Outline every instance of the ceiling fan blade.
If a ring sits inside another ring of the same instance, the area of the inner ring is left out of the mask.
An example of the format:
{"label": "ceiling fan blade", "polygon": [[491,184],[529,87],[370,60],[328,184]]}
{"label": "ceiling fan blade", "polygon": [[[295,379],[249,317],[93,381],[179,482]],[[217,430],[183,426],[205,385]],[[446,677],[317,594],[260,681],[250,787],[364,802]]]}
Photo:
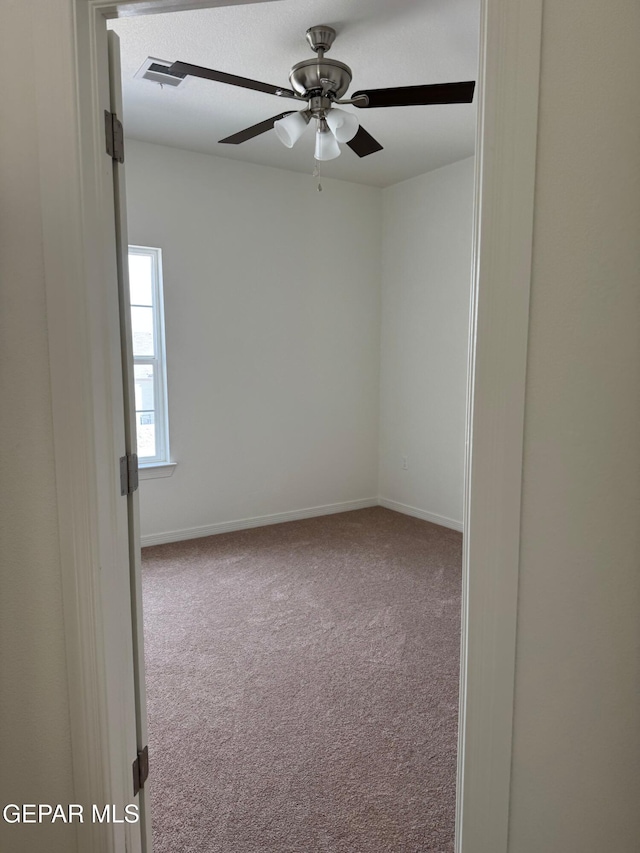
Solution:
{"label": "ceiling fan blade", "polygon": [[360,126],[356,134],[351,140],[346,143],[359,157],[364,157],[383,149],[383,146],[361,126]]}
{"label": "ceiling fan blade", "polygon": [[436,84],[364,90],[355,93],[349,97],[355,99],[360,95],[366,95],[370,101],[366,104],[354,100],[353,105],[359,108],[367,108],[458,103],[471,103],[473,99],[475,81],[453,83]]}
{"label": "ceiling fan blade", "polygon": [[238,132],[219,141],[219,143],[235,144],[239,144],[255,137],[273,128],[275,122],[295,111],[289,111],[279,114]]}
{"label": "ceiling fan blade", "polygon": [[284,87],[280,87],[246,78],[183,62],[176,61],[168,69],[169,73],[176,75],[184,74],[249,89],[289,98],[298,98],[293,91]]}

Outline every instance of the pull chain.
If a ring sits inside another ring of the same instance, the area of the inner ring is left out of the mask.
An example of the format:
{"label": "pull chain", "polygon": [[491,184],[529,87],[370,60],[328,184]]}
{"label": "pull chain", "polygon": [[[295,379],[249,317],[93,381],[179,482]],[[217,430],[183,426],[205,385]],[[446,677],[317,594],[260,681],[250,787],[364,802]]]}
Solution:
{"label": "pull chain", "polygon": [[318,178],[319,179],[317,187],[317,192],[322,192],[323,189],[320,180],[321,176],[320,167],[318,160],[314,160],[315,165],[312,174],[314,178]]}

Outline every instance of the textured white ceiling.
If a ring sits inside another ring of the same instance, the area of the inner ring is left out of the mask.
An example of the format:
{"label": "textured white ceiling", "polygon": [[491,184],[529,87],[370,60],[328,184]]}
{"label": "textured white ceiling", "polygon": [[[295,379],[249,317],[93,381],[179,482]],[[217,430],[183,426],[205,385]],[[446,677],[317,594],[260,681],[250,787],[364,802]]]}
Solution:
{"label": "textured white ceiling", "polygon": [[[278,0],[270,2],[119,19],[109,23],[121,39],[125,134],[137,139],[302,172],[311,172],[313,165],[313,133],[309,130],[292,150],[284,148],[272,130],[238,146],[218,145],[217,140],[294,106],[295,102],[193,77],[176,90],[133,77],[148,55],[170,61],[179,60],[287,87],[290,66],[313,55],[304,37],[308,26],[328,23],[339,32],[328,56],[348,64],[354,75],[349,94],[360,89],[473,80],[477,75],[479,0]],[[384,150],[361,159],[345,146],[340,157],[322,165],[323,175],[383,187],[470,156],[474,151],[475,103],[361,110],[350,106],[366,129],[384,145]]]}

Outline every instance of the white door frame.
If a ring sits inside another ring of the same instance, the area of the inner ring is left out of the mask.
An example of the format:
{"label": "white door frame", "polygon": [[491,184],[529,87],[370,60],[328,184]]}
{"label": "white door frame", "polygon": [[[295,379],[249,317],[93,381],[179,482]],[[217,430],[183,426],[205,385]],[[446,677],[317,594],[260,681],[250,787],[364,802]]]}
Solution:
{"label": "white door frame", "polygon": [[[477,92],[479,116],[477,154],[464,520],[463,599],[458,794],[456,826],[456,853],[507,853],[519,554],[522,456],[540,56],[542,0],[482,0],[481,55]],[[100,178],[104,139],[103,120],[96,98],[103,69],[97,36],[107,17],[233,4],[237,0],[33,0],[37,7],[34,41],[41,161],[42,212],[58,505],[61,541],[74,778],[78,802],[109,802],[113,737],[106,720],[106,676],[103,625],[106,617],[100,596],[101,549],[120,546],[124,535],[116,513],[100,508],[101,487],[114,480],[108,398],[95,393],[94,377],[106,371],[113,343],[102,331],[96,295],[114,285],[112,231],[103,220],[105,193],[111,191]],[[82,853],[114,853],[118,848],[107,826],[86,824],[82,829]]]}

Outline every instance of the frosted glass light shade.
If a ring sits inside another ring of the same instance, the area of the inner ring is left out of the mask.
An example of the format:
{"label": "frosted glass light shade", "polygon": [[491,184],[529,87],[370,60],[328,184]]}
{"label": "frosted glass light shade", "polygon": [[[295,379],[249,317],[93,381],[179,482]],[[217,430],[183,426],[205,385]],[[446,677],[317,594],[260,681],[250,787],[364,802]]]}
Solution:
{"label": "frosted glass light shade", "polygon": [[309,116],[307,111],[300,111],[288,115],[274,123],[274,127],[276,134],[281,142],[288,148],[292,148],[305,131],[309,122]]}
{"label": "frosted glass light shade", "polygon": [[337,158],[341,152],[337,141],[333,134],[327,130],[318,129],[316,132],[315,159],[319,161],[324,161]]}
{"label": "frosted glass light shade", "polygon": [[359,126],[359,122],[356,116],[343,110],[333,107],[328,112],[326,116],[326,121],[328,126],[338,142],[343,143],[350,141],[357,133]]}

